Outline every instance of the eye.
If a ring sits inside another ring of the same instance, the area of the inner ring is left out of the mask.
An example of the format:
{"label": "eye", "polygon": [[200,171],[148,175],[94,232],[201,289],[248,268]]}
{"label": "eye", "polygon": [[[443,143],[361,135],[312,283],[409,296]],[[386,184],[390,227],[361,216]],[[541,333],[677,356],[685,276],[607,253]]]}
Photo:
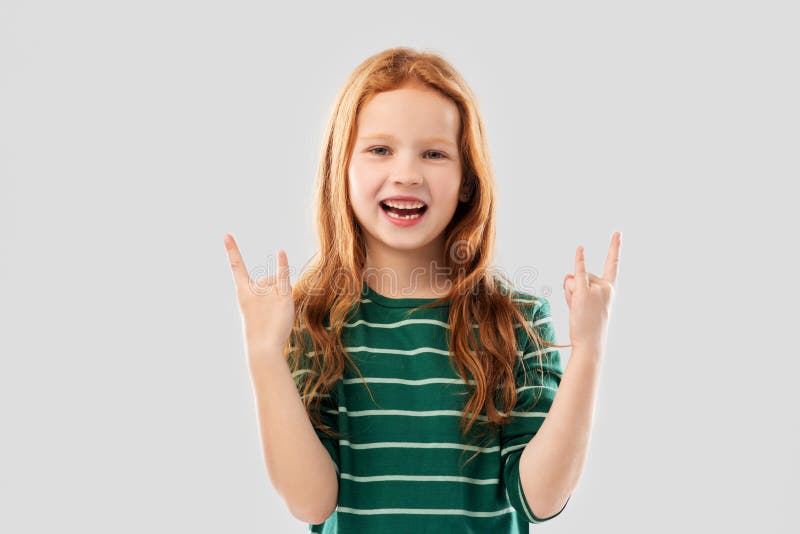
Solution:
{"label": "eye", "polygon": [[[425,156],[432,155],[434,156],[427,159],[446,159],[447,155],[439,151],[432,150],[425,152]],[[375,152],[376,151],[388,151],[388,148],[384,147],[375,147],[368,149],[369,153],[380,156],[387,155],[387,153]]]}
{"label": "eye", "polygon": [[374,147],[368,150],[368,152],[369,152],[376,155],[385,155],[383,154],[375,154],[374,150],[387,150],[386,147]]}

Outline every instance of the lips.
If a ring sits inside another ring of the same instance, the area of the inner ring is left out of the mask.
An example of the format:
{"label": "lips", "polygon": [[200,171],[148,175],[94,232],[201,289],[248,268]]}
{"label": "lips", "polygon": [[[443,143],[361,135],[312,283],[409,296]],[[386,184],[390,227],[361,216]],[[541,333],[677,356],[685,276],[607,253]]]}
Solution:
{"label": "lips", "polygon": [[421,214],[425,212],[428,208],[427,204],[424,204],[420,207],[401,207],[411,205],[411,203],[405,202],[390,201],[393,205],[391,206],[384,201],[380,201],[380,205],[384,211],[394,213],[403,216]]}
{"label": "lips", "polygon": [[410,215],[399,215],[400,211],[393,208],[388,209],[382,208],[384,216],[389,223],[397,227],[403,227],[403,228],[415,226],[426,218],[427,205],[415,210],[419,213]]}

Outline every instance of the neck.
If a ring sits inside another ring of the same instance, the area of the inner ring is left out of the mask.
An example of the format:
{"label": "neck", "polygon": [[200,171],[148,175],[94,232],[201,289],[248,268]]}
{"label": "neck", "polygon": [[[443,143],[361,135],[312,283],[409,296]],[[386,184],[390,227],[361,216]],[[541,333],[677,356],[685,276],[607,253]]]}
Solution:
{"label": "neck", "polygon": [[390,298],[436,298],[446,295],[449,287],[444,261],[444,239],[443,235],[425,246],[414,250],[397,250],[380,243],[367,243],[367,252],[363,280],[375,291]]}

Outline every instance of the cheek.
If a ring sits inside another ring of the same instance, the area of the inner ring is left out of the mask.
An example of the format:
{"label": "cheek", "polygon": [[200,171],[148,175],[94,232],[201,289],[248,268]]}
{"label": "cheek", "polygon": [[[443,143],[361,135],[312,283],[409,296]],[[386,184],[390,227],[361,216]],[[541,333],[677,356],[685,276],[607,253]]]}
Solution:
{"label": "cheek", "polygon": [[360,213],[366,212],[372,208],[378,191],[379,184],[377,180],[370,180],[368,175],[363,167],[351,164],[348,170],[348,181],[349,193],[354,209]]}
{"label": "cheek", "polygon": [[458,199],[460,184],[460,177],[451,173],[444,175],[438,176],[431,180],[432,195],[436,199],[440,205],[449,206],[455,205]]}

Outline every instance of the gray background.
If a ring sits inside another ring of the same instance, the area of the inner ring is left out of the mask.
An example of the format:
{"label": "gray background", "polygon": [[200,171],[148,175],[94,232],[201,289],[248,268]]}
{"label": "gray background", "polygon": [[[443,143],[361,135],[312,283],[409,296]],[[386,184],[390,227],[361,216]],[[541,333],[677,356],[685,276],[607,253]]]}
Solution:
{"label": "gray background", "polygon": [[478,2],[299,3],[292,7],[235,1],[37,2],[4,0],[0,5],[0,200],[2,307],[0,532],[306,532],[271,487],[263,464],[234,288],[221,238],[228,231],[237,238],[249,268],[272,267],[278,247],[287,250],[293,281],[316,249],[310,199],[322,130],[337,90],[360,60],[388,46],[407,45],[440,52],[460,70],[480,98],[498,181],[498,266],[508,273],[536,273],[523,284],[552,301],[558,336],[568,343],[568,316],[561,286],[579,244],[585,245],[589,270],[600,274],[612,231],[623,231],[621,266],[588,463],[568,509],[557,519],[532,530],[554,532],[797,532],[790,507],[798,502],[797,344],[796,213],[799,138],[798,13],[789,2],[568,2],[487,6]]}

